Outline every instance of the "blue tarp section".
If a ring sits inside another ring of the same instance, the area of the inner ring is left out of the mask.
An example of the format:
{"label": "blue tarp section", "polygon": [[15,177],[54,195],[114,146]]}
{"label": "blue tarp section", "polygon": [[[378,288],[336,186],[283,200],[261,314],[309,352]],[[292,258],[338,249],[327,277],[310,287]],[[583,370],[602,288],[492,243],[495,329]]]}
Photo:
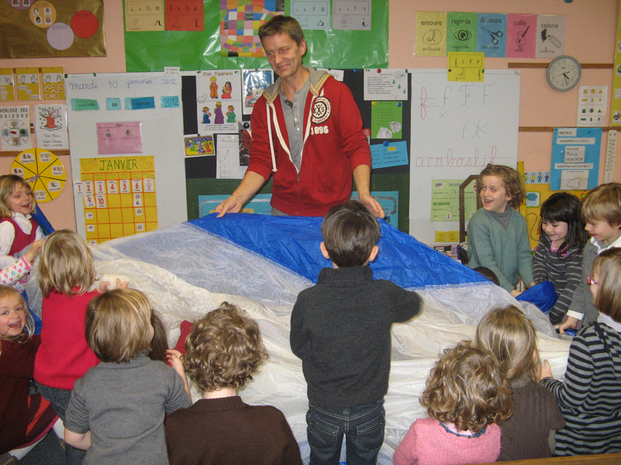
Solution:
{"label": "blue tarp section", "polygon": [[[274,261],[314,282],[322,268],[331,266],[331,262],[324,258],[319,248],[322,237],[320,227],[323,218],[256,215],[243,213],[244,214],[228,214],[221,218],[217,218],[215,213],[190,222],[195,226],[203,229]],[[387,279],[405,288],[420,288],[428,286],[452,286],[478,282],[487,283],[487,279],[469,268],[421,243],[411,236],[401,232],[380,219],[382,237],[378,243],[380,251],[375,261],[370,265],[374,272],[375,279]]]}
{"label": "blue tarp section", "polygon": [[515,300],[529,302],[537,306],[542,311],[547,314],[555,303],[558,297],[553,285],[552,281],[545,281],[528,289],[519,295]]}

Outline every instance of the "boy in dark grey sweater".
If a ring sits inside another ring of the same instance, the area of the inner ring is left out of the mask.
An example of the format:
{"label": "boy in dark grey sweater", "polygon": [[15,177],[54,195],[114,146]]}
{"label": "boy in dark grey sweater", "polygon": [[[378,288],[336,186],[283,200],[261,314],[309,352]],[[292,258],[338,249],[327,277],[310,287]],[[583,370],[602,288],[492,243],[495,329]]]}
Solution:
{"label": "boy in dark grey sweater", "polygon": [[304,373],[308,386],[309,409],[307,413],[307,434],[311,451],[310,464],[338,464],[344,434],[346,438],[348,464],[375,464],[383,441],[385,425],[383,399],[387,392],[390,368],[391,324],[407,321],[419,313],[423,302],[420,296],[385,280],[374,281],[372,270],[366,265],[377,256],[379,249],[376,244],[380,236],[380,227],[376,219],[364,205],[354,200],[333,208],[327,213],[322,225],[323,242],[319,245],[323,255],[332,261],[334,268],[325,268],[320,272],[317,285],[301,292],[292,311],[290,341],[293,353],[302,359]]}

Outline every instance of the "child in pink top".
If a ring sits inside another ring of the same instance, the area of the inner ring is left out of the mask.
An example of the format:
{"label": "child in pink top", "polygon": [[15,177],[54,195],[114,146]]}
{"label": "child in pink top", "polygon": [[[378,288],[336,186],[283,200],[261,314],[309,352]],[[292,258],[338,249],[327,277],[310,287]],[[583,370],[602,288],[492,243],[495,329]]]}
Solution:
{"label": "child in pink top", "polygon": [[462,341],[455,348],[446,350],[432,370],[420,403],[427,407],[430,418],[415,420],[393,456],[394,465],[451,465],[495,462],[499,455],[501,432],[498,424],[512,416],[511,390],[505,378],[500,364],[490,352],[472,346],[469,342]]}

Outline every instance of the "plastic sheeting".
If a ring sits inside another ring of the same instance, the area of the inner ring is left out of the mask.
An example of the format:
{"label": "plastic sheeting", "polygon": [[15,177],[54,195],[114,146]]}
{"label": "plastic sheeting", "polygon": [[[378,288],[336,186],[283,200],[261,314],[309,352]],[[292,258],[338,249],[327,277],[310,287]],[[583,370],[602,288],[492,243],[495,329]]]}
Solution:
{"label": "plastic sheeting", "polygon": [[[257,376],[239,393],[247,403],[274,405],[285,414],[300,445],[303,458],[308,462],[305,415],[307,408],[306,386],[300,360],[291,353],[289,343],[289,323],[291,310],[299,292],[312,285],[320,268],[328,264],[319,252],[320,220],[230,214],[218,219],[211,217],[105,243],[93,249],[99,273],[110,280],[120,276],[130,279],[130,286],[146,292],[165,323],[170,347],[177,343],[181,320],[193,321],[225,300],[238,305],[258,321],[270,357]],[[385,441],[378,463],[391,464],[394,451],[414,420],[427,416],[419,402],[429,372],[442,350],[466,338],[472,338],[479,320],[492,307],[520,304],[501,288],[491,284],[460,264],[434,251],[383,223],[379,258],[372,266],[376,277],[388,275],[400,283],[425,282],[416,288],[424,300],[423,312],[410,322],[393,326],[392,362],[389,391],[385,399],[386,417]],[[561,377],[565,369],[569,342],[558,338],[544,315],[533,305],[524,303],[523,308],[539,332],[539,346],[542,356],[550,361],[555,377]],[[40,307],[40,293],[36,294],[36,272],[28,287],[33,304]],[[292,271],[288,266],[293,264],[298,270]]]}

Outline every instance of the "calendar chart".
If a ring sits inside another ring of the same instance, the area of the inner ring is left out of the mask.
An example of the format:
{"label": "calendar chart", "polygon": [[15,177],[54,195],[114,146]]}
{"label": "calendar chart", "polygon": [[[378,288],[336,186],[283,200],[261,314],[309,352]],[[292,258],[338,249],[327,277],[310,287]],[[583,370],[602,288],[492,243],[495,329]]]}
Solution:
{"label": "calendar chart", "polygon": [[88,244],[98,244],[108,240],[154,230],[158,228],[158,220],[155,181],[155,165],[153,156],[86,158],[80,159],[81,177],[77,192],[83,199],[86,239]]}

